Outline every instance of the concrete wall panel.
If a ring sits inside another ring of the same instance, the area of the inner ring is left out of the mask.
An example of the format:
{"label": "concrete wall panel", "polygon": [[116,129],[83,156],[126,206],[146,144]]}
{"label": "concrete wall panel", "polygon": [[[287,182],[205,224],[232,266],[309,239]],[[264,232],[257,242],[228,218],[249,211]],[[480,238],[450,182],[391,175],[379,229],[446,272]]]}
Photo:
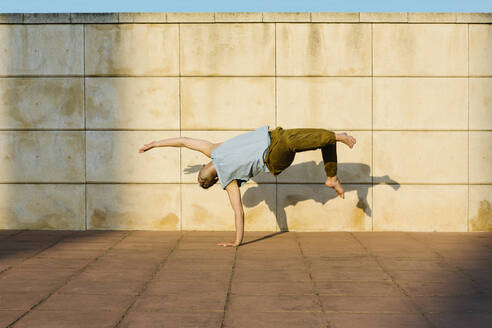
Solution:
{"label": "concrete wall panel", "polygon": [[[217,184],[208,189],[204,189],[195,184],[182,184],[182,200],[183,230],[207,230],[230,231],[235,230],[235,220],[234,213],[226,192],[222,190],[221,186]],[[276,186],[273,184],[265,184],[261,185],[251,184],[246,184],[241,187],[242,200],[244,208],[245,218],[245,230],[270,231],[275,231],[276,221],[275,217],[276,209]]]}
{"label": "concrete wall panel", "polygon": [[470,121],[469,125],[470,129],[492,129],[492,78],[472,78],[469,80],[470,86],[470,102],[469,100]]}
{"label": "concrete wall panel", "polygon": [[371,74],[371,24],[277,24],[277,47],[276,51],[277,61],[277,75],[312,75],[316,76],[325,75],[360,76],[366,76]]}
{"label": "concrete wall panel", "polygon": [[136,78],[87,78],[86,83],[86,97],[87,127],[99,129],[103,128],[110,129],[174,129],[179,130],[179,78],[147,78],[140,77]]}
{"label": "concrete wall panel", "polygon": [[0,152],[1,156],[0,163],[0,182],[84,182],[85,171],[84,154],[84,132],[70,131],[0,131]]}
{"label": "concrete wall panel", "polygon": [[144,153],[139,153],[138,149],[145,144],[153,141],[179,137],[179,132],[161,131],[88,131],[87,136],[87,181],[92,182],[161,183],[180,183],[179,172],[180,162],[179,147],[160,147],[149,150]]}
{"label": "concrete wall panel", "polygon": [[84,185],[63,184],[0,184],[0,227],[3,229],[31,229],[54,230],[58,229],[67,230],[85,230],[85,189]]}
{"label": "concrete wall panel", "polygon": [[469,193],[469,211],[470,215],[469,222],[469,231],[492,231],[492,185],[471,185]]}
{"label": "concrete wall panel", "polygon": [[95,185],[88,185],[88,198],[87,202],[88,224],[89,229],[158,230],[180,230],[180,186],[177,184],[166,184],[162,185],[156,184],[149,185],[141,184],[99,184]]}
{"label": "concrete wall panel", "polygon": [[231,24],[184,24],[180,25],[181,41],[180,45],[181,63],[181,75],[185,75],[202,76],[200,75],[254,76],[275,75],[275,29],[274,24]]}
{"label": "concrete wall panel", "polygon": [[466,25],[452,24],[374,24],[373,29],[374,63],[374,75],[398,76],[467,76],[467,46],[468,42]]}
{"label": "concrete wall panel", "polygon": [[80,78],[0,78],[0,123],[0,128],[6,129],[53,128],[63,128],[82,129],[84,126],[83,107],[83,80]]}
{"label": "concrete wall panel", "polygon": [[279,77],[277,81],[277,117],[278,125],[287,128],[295,128],[302,127],[306,128],[349,129],[371,129],[371,78],[337,78],[315,77]]}
{"label": "concrete wall panel", "polygon": [[435,131],[417,132],[379,132],[375,131],[373,140],[374,170],[376,181],[389,182],[389,178],[402,183],[468,183],[467,140],[467,132],[439,132]]}
{"label": "concrete wall panel", "polygon": [[461,129],[467,129],[468,123],[468,82],[466,78],[447,79],[443,78],[374,78],[374,129],[381,129]]}
{"label": "concrete wall panel", "polygon": [[255,129],[264,125],[275,126],[275,83],[274,78],[254,77],[205,77],[201,78],[182,78],[181,103],[181,129]]}
{"label": "concrete wall panel", "polygon": [[83,74],[83,49],[81,46],[83,43],[83,26],[79,25],[63,25],[0,25],[0,75],[79,75]]}
{"label": "concrete wall panel", "polygon": [[379,185],[374,187],[373,193],[374,201],[374,231],[467,231],[467,217],[468,195],[467,186],[461,185],[402,185],[398,187],[387,185]]}
{"label": "concrete wall panel", "polygon": [[469,138],[469,160],[470,170],[469,175],[470,183],[492,183],[492,131],[471,131]]}
{"label": "concrete wall panel", "polygon": [[167,75],[178,75],[179,70],[178,45],[178,26],[174,24],[122,24],[118,25],[107,24],[103,25],[86,25],[85,55],[85,70],[87,75],[116,75],[120,76],[131,75],[160,76]]}
{"label": "concrete wall panel", "polygon": [[469,26],[470,40],[470,48],[469,53],[470,57],[469,59],[470,75],[475,76],[492,76],[492,64],[490,59],[492,55],[492,24],[472,24]]}
{"label": "concrete wall panel", "polygon": [[352,185],[348,184],[344,185],[345,191],[345,199],[339,198],[333,189],[320,184],[289,184],[287,185],[278,185],[278,197],[277,216],[281,222],[285,220],[286,224],[285,228],[296,231],[362,231],[371,230],[372,225],[371,212],[371,192],[370,185]]}

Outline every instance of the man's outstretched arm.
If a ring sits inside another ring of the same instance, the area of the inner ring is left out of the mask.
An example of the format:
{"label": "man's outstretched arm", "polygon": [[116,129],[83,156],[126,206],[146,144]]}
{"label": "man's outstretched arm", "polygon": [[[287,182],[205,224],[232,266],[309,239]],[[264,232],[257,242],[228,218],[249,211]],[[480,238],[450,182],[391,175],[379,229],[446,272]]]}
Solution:
{"label": "man's outstretched arm", "polygon": [[153,141],[143,146],[139,149],[139,152],[142,153],[156,147],[184,147],[201,152],[210,158],[214,148],[221,144],[215,144],[205,140],[185,137],[178,137],[176,138],[170,138],[157,141]]}
{"label": "man's outstretched arm", "polygon": [[223,242],[216,245],[223,246],[239,246],[242,242],[244,231],[244,212],[239,187],[236,180],[234,180],[226,186],[226,190],[228,194],[231,205],[234,211],[235,217],[236,237],[234,242]]}

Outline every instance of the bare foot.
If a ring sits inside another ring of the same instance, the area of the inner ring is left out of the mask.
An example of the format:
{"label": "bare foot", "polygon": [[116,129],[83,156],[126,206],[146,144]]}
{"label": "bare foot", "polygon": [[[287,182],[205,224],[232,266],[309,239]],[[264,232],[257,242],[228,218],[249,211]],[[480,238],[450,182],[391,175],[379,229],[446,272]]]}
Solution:
{"label": "bare foot", "polygon": [[356,139],[353,137],[344,132],[342,133],[337,133],[336,136],[336,140],[341,142],[345,144],[350,148],[354,148],[353,147],[356,143]]}
{"label": "bare foot", "polygon": [[325,185],[334,189],[341,198],[344,199],[344,191],[340,182],[336,176],[332,177],[328,177],[326,181],[325,180]]}

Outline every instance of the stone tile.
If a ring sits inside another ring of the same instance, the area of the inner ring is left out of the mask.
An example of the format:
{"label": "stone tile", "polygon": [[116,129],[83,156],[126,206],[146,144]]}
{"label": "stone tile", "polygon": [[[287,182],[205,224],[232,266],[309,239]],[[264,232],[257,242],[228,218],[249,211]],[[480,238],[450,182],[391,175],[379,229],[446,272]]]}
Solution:
{"label": "stone tile", "polygon": [[469,118],[470,122],[469,123],[470,129],[487,130],[492,129],[492,78],[469,78],[469,93],[470,91],[469,100]]}
{"label": "stone tile", "polygon": [[310,22],[311,20],[311,13],[309,12],[263,12],[263,22]]}
{"label": "stone tile", "polygon": [[88,260],[80,259],[65,259],[43,258],[39,258],[35,257],[24,260],[20,265],[16,267],[17,270],[26,271],[32,271],[45,274],[45,272],[54,271],[60,271],[64,270],[69,271],[69,270],[76,271],[83,268],[88,262]]}
{"label": "stone tile", "polygon": [[467,26],[457,24],[375,24],[373,28],[374,60],[374,75],[397,76],[467,76]]}
{"label": "stone tile", "polygon": [[408,12],[408,23],[437,23],[439,22],[444,23],[456,23],[457,19],[457,13],[449,12]]}
{"label": "stone tile", "polygon": [[406,297],[392,296],[320,296],[320,299],[326,313],[337,312],[361,312],[392,313],[412,313],[416,311],[411,302]]}
{"label": "stone tile", "polygon": [[86,25],[86,53],[99,53],[99,56],[87,56],[85,65],[86,75],[114,75],[118,76],[135,75],[157,76],[168,75],[177,75],[179,71],[178,62],[178,26],[174,24],[126,24],[116,25],[111,24],[107,25]]}
{"label": "stone tile", "polygon": [[84,185],[54,184],[0,184],[0,198],[3,205],[0,209],[0,227],[10,229],[62,229],[79,230],[85,227],[84,217],[85,217]]}
{"label": "stone tile", "polygon": [[23,129],[30,128],[42,129],[51,128],[83,128],[83,80],[78,78],[0,78],[0,116],[4,117],[0,124],[0,128],[6,129],[23,128]]}
{"label": "stone tile", "polygon": [[114,327],[118,322],[122,314],[117,311],[110,311],[98,310],[90,311],[78,309],[77,310],[65,311],[56,310],[44,311],[35,310],[29,313],[18,322],[16,323],[15,327],[24,327],[51,328],[55,322],[59,327],[89,327],[87,326],[105,328]]}
{"label": "stone tile", "polygon": [[492,23],[492,13],[457,13],[457,22],[460,23],[462,22],[467,23]]}
{"label": "stone tile", "polygon": [[[383,267],[390,272],[396,271],[415,270],[427,270],[432,271],[449,270],[453,268],[451,266],[439,260],[434,261],[420,260],[413,260],[394,258],[380,258],[378,262],[382,263]],[[387,247],[391,248],[394,247],[390,245]]]}
{"label": "stone tile", "polygon": [[26,13],[22,16],[24,16],[23,23],[32,24],[47,24],[66,23],[70,23],[70,14],[66,13]]}
{"label": "stone tile", "polygon": [[[206,190],[194,184],[188,184],[182,185],[182,230],[235,230],[235,218],[227,194],[218,183]],[[244,230],[275,231],[276,196],[275,185],[271,184],[246,184],[241,187],[242,191],[242,200],[244,211]],[[234,238],[233,234],[225,239]]]}
{"label": "stone tile", "polygon": [[492,26],[489,24],[480,24],[475,25],[470,25],[469,30],[469,57],[470,55],[469,64],[469,74],[473,76],[488,76],[492,75],[492,66],[487,58],[489,58],[492,53]]}
{"label": "stone tile", "polygon": [[167,15],[167,22],[187,23],[194,22],[214,22],[214,13],[212,12],[168,12]]}
{"label": "stone tile", "polygon": [[467,280],[464,275],[460,272],[451,270],[392,270],[391,274],[394,279],[398,281],[425,282],[439,282],[451,284],[456,283],[463,283],[463,281]]}
{"label": "stone tile", "polygon": [[334,280],[353,281],[375,281],[390,280],[390,278],[385,272],[380,269],[362,270],[355,270],[337,269],[325,270],[311,269],[311,275],[315,281],[330,281]]}
{"label": "stone tile", "polygon": [[420,308],[426,313],[490,313],[492,308],[492,300],[490,295],[482,294],[483,295],[477,294],[478,295],[463,297],[464,296],[424,297],[413,297],[413,299]]}
{"label": "stone tile", "polygon": [[319,75],[367,76],[371,74],[371,28],[369,24],[277,24],[277,72],[278,76],[289,75],[300,75],[321,76]]}
{"label": "stone tile", "polygon": [[492,211],[491,207],[492,201],[492,185],[471,185],[469,188],[469,231],[492,231]]}
{"label": "stone tile", "polygon": [[293,295],[314,294],[313,289],[311,281],[293,281],[285,282],[283,281],[259,282],[241,281],[233,280],[231,287],[231,294],[248,295],[286,295],[290,294]]}
{"label": "stone tile", "polygon": [[360,17],[360,13],[356,12],[312,12],[311,15],[311,20],[313,23],[318,22],[359,22]]}
{"label": "stone tile", "polygon": [[467,186],[454,185],[406,185],[402,186],[396,191],[387,185],[379,185],[374,187],[374,231],[392,231],[396,230],[405,231],[466,231],[468,198]]}
{"label": "stone tile", "polygon": [[277,118],[278,126],[285,128],[322,128],[334,130],[349,129],[371,129],[371,97],[372,87],[370,78],[356,77],[278,77],[277,82],[278,101],[277,108]]}
{"label": "stone tile", "polygon": [[138,149],[145,144],[154,141],[170,138],[174,138],[179,137],[179,132],[169,131],[88,131],[86,134],[87,180],[91,182],[125,182],[154,183],[158,182],[163,183],[179,183],[179,147],[156,148],[144,153],[139,153]]}
{"label": "stone tile", "polygon": [[144,295],[138,298],[133,307],[133,310],[137,312],[162,312],[160,313],[168,312],[172,313],[176,312],[215,311],[223,311],[227,293],[225,292],[213,292],[215,293],[199,294],[182,294],[178,295],[172,294],[158,296]]}
{"label": "stone tile", "polygon": [[301,257],[288,259],[283,258],[261,257],[257,256],[257,258],[245,258],[237,259],[235,266],[235,271],[250,270],[282,270],[289,267],[300,268],[304,268],[304,262]]}
{"label": "stone tile", "polygon": [[345,314],[330,313],[326,315],[327,320],[332,328],[352,327],[381,328],[414,328],[418,327],[420,328],[431,327],[421,314],[411,314],[375,313]]}
{"label": "stone tile", "polygon": [[259,12],[215,12],[215,21],[216,23],[221,22],[262,22],[263,13]]}
{"label": "stone tile", "polygon": [[46,75],[81,75],[83,71],[83,27],[79,25],[2,25],[0,29],[0,75],[37,75],[41,76]]}
{"label": "stone tile", "polygon": [[[186,76],[197,75],[257,76],[274,75],[275,71],[275,40],[275,29],[274,24],[254,24],[242,23],[232,24],[185,24],[180,26],[180,34],[181,74]],[[170,18],[168,13],[168,22]]]}
{"label": "stone tile", "polygon": [[151,312],[140,312],[130,311],[120,324],[119,326],[123,328],[136,327],[156,328],[161,327],[164,322],[167,327],[171,328],[196,327],[213,327],[217,328],[221,327],[223,312],[191,312],[173,313]]}
{"label": "stone tile", "polygon": [[326,322],[323,317],[321,312],[244,312],[244,308],[235,312],[227,311],[225,317],[223,327],[232,328],[241,328],[256,327],[260,328],[283,327],[287,328],[308,327],[316,328],[314,327],[325,328],[326,326]]}
{"label": "stone tile", "polygon": [[87,128],[94,129],[104,128],[109,129],[179,129],[179,78],[164,78],[155,77],[151,78],[86,78],[86,106]]}
{"label": "stone tile", "polygon": [[168,20],[166,19],[167,13],[163,12],[131,12],[126,13],[119,13],[118,16],[119,23],[164,23]]}
{"label": "stone tile", "polygon": [[[0,279],[0,290],[4,293],[8,294],[25,293],[34,293],[42,295],[46,295],[55,290],[62,284],[63,280],[31,280],[23,278],[4,278]],[[12,271],[13,269],[6,273],[2,274],[2,276]]]}
{"label": "stone tile", "polygon": [[181,129],[225,129],[229,130],[240,129],[256,129],[261,126],[268,125],[273,129],[275,125],[275,83],[274,78],[268,77],[192,77],[182,78],[181,95]]}
{"label": "stone tile", "polygon": [[400,290],[390,281],[315,281],[315,288],[319,295],[346,296],[403,296]]}
{"label": "stone tile", "polygon": [[2,131],[0,134],[0,148],[4,154],[0,166],[0,182],[84,182],[84,133],[77,131]]}
{"label": "stone tile", "polygon": [[468,80],[464,78],[445,79],[441,78],[374,78],[374,101],[373,116],[375,129],[399,129],[410,130],[415,129],[446,130],[467,129],[468,125]]}
{"label": "stone tile", "polygon": [[398,281],[399,286],[405,290],[409,295],[414,296],[458,296],[467,297],[470,295],[474,295],[478,294],[478,290],[469,282],[463,281],[436,282],[422,281]]}
{"label": "stone tile", "polygon": [[[372,159],[372,133],[368,131],[354,131],[346,130],[345,132],[356,138],[357,142],[355,146],[351,149],[340,143],[337,144],[337,156],[338,162],[337,171],[337,175],[342,184],[371,183],[372,181],[371,171]],[[278,182],[283,183],[324,183],[327,177],[325,172],[321,149],[316,150],[296,153],[293,163],[277,177]],[[354,186],[345,186],[353,191]]]}
{"label": "stone tile", "polygon": [[[197,184],[197,178],[198,172],[203,164],[206,164],[212,160],[200,152],[191,150],[186,148],[181,148],[181,165],[182,169],[181,174],[181,179],[182,183],[190,183]],[[181,135],[185,137],[203,139],[213,143],[220,143],[249,131],[186,131],[182,130]],[[257,175],[247,182],[248,184],[263,183],[274,183],[276,180],[272,174],[268,172],[264,172]],[[271,126],[272,130],[275,127]],[[219,181],[216,186],[219,186]]]}
{"label": "stone tile", "polygon": [[143,184],[133,184],[124,185],[120,184],[110,185],[96,184],[98,185],[88,185],[87,190],[87,209],[88,225],[89,229],[131,229],[164,230],[177,230],[180,228],[179,207],[180,200],[179,185],[167,184],[162,185],[156,184],[147,185]]}
{"label": "stone tile", "polygon": [[23,21],[23,14],[21,13],[1,13],[0,16],[0,23],[5,24],[14,24],[12,23],[21,24]]}
{"label": "stone tile", "polygon": [[169,281],[226,281],[230,278],[231,274],[231,270],[194,270],[186,269],[178,270],[174,270],[171,268],[165,268],[158,273],[155,277],[156,280]]}
{"label": "stone tile", "polygon": [[374,174],[376,182],[399,183],[467,183],[468,178],[467,174],[468,164],[467,158],[468,146],[467,132],[455,131],[450,132],[438,131],[374,131],[373,137]]}
{"label": "stone tile", "polygon": [[295,312],[320,311],[319,305],[314,295],[230,295],[228,311],[233,312],[244,312],[247,308],[247,312],[290,312],[297,311]]}
{"label": "stone tile", "polygon": [[382,22],[386,23],[391,22],[406,22],[408,21],[407,14],[406,12],[361,12],[360,15],[360,22]]}
{"label": "stone tile", "polygon": [[205,284],[204,282],[199,280],[195,281],[177,281],[155,280],[150,283],[145,291],[145,295],[159,295],[163,296],[171,294],[182,295],[189,294],[187,295],[196,294],[206,294],[219,292],[227,294],[229,283],[228,279],[223,279],[225,280],[209,281]]}
{"label": "stone tile", "polygon": [[24,311],[20,310],[0,310],[0,325],[6,327],[11,323],[14,321],[24,313]]}
{"label": "stone tile", "polygon": [[75,297],[69,294],[63,294],[55,293],[40,305],[36,308],[40,311],[80,311],[81,308],[92,313],[98,311],[114,311],[123,312],[132,302],[134,297],[130,295],[98,295],[80,294]]}
{"label": "stone tile", "polygon": [[285,282],[300,282],[304,281],[308,282],[311,280],[309,274],[302,268],[297,268],[294,270],[289,268],[289,269],[274,270],[270,270],[262,269],[264,270],[245,269],[238,271],[234,271],[234,281],[238,283],[241,282]]}
{"label": "stone tile", "polygon": [[376,270],[380,269],[379,264],[373,258],[366,256],[368,257],[359,257],[337,258],[309,258],[311,270],[330,270],[337,269],[335,270],[355,271],[359,270],[363,271],[370,270]]}
{"label": "stone tile", "polygon": [[23,293],[16,292],[12,293],[4,293],[0,294],[0,311],[5,310],[29,310],[33,306],[43,299],[44,295],[41,293],[35,292]]}
{"label": "stone tile", "polygon": [[492,147],[490,143],[492,140],[492,132],[488,131],[470,131],[469,136],[469,177],[470,183],[485,183],[492,184],[492,167],[490,164],[492,160]]}
{"label": "stone tile", "polygon": [[459,314],[428,314],[426,315],[435,326],[439,328],[444,328],[442,327],[451,328],[456,328],[465,326],[471,328],[477,328],[484,327],[484,323],[492,321],[492,315],[483,313],[479,314],[465,314],[461,313]]}
{"label": "stone tile", "polygon": [[73,13],[71,14],[70,15],[71,23],[118,23],[118,13]]}
{"label": "stone tile", "polygon": [[333,189],[327,187],[323,184],[305,184],[287,185],[277,185],[278,193],[278,202],[277,219],[281,227],[294,231],[311,231],[350,230],[360,231],[371,229],[371,208],[372,190],[368,188],[368,185],[358,185],[344,184],[345,199],[339,198]]}

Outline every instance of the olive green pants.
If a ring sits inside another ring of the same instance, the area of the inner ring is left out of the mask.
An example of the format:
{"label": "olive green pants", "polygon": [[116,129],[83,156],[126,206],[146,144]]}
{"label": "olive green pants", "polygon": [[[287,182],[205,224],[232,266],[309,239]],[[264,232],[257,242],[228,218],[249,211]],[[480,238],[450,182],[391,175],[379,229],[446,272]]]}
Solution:
{"label": "olive green pants", "polygon": [[294,159],[296,152],[302,152],[321,148],[325,171],[328,177],[332,177],[336,175],[337,171],[337,165],[336,142],[335,133],[331,131],[323,129],[304,128],[296,129],[285,129],[278,127],[270,132],[271,143],[267,151],[265,162],[268,168],[272,174],[277,175],[290,166]]}

